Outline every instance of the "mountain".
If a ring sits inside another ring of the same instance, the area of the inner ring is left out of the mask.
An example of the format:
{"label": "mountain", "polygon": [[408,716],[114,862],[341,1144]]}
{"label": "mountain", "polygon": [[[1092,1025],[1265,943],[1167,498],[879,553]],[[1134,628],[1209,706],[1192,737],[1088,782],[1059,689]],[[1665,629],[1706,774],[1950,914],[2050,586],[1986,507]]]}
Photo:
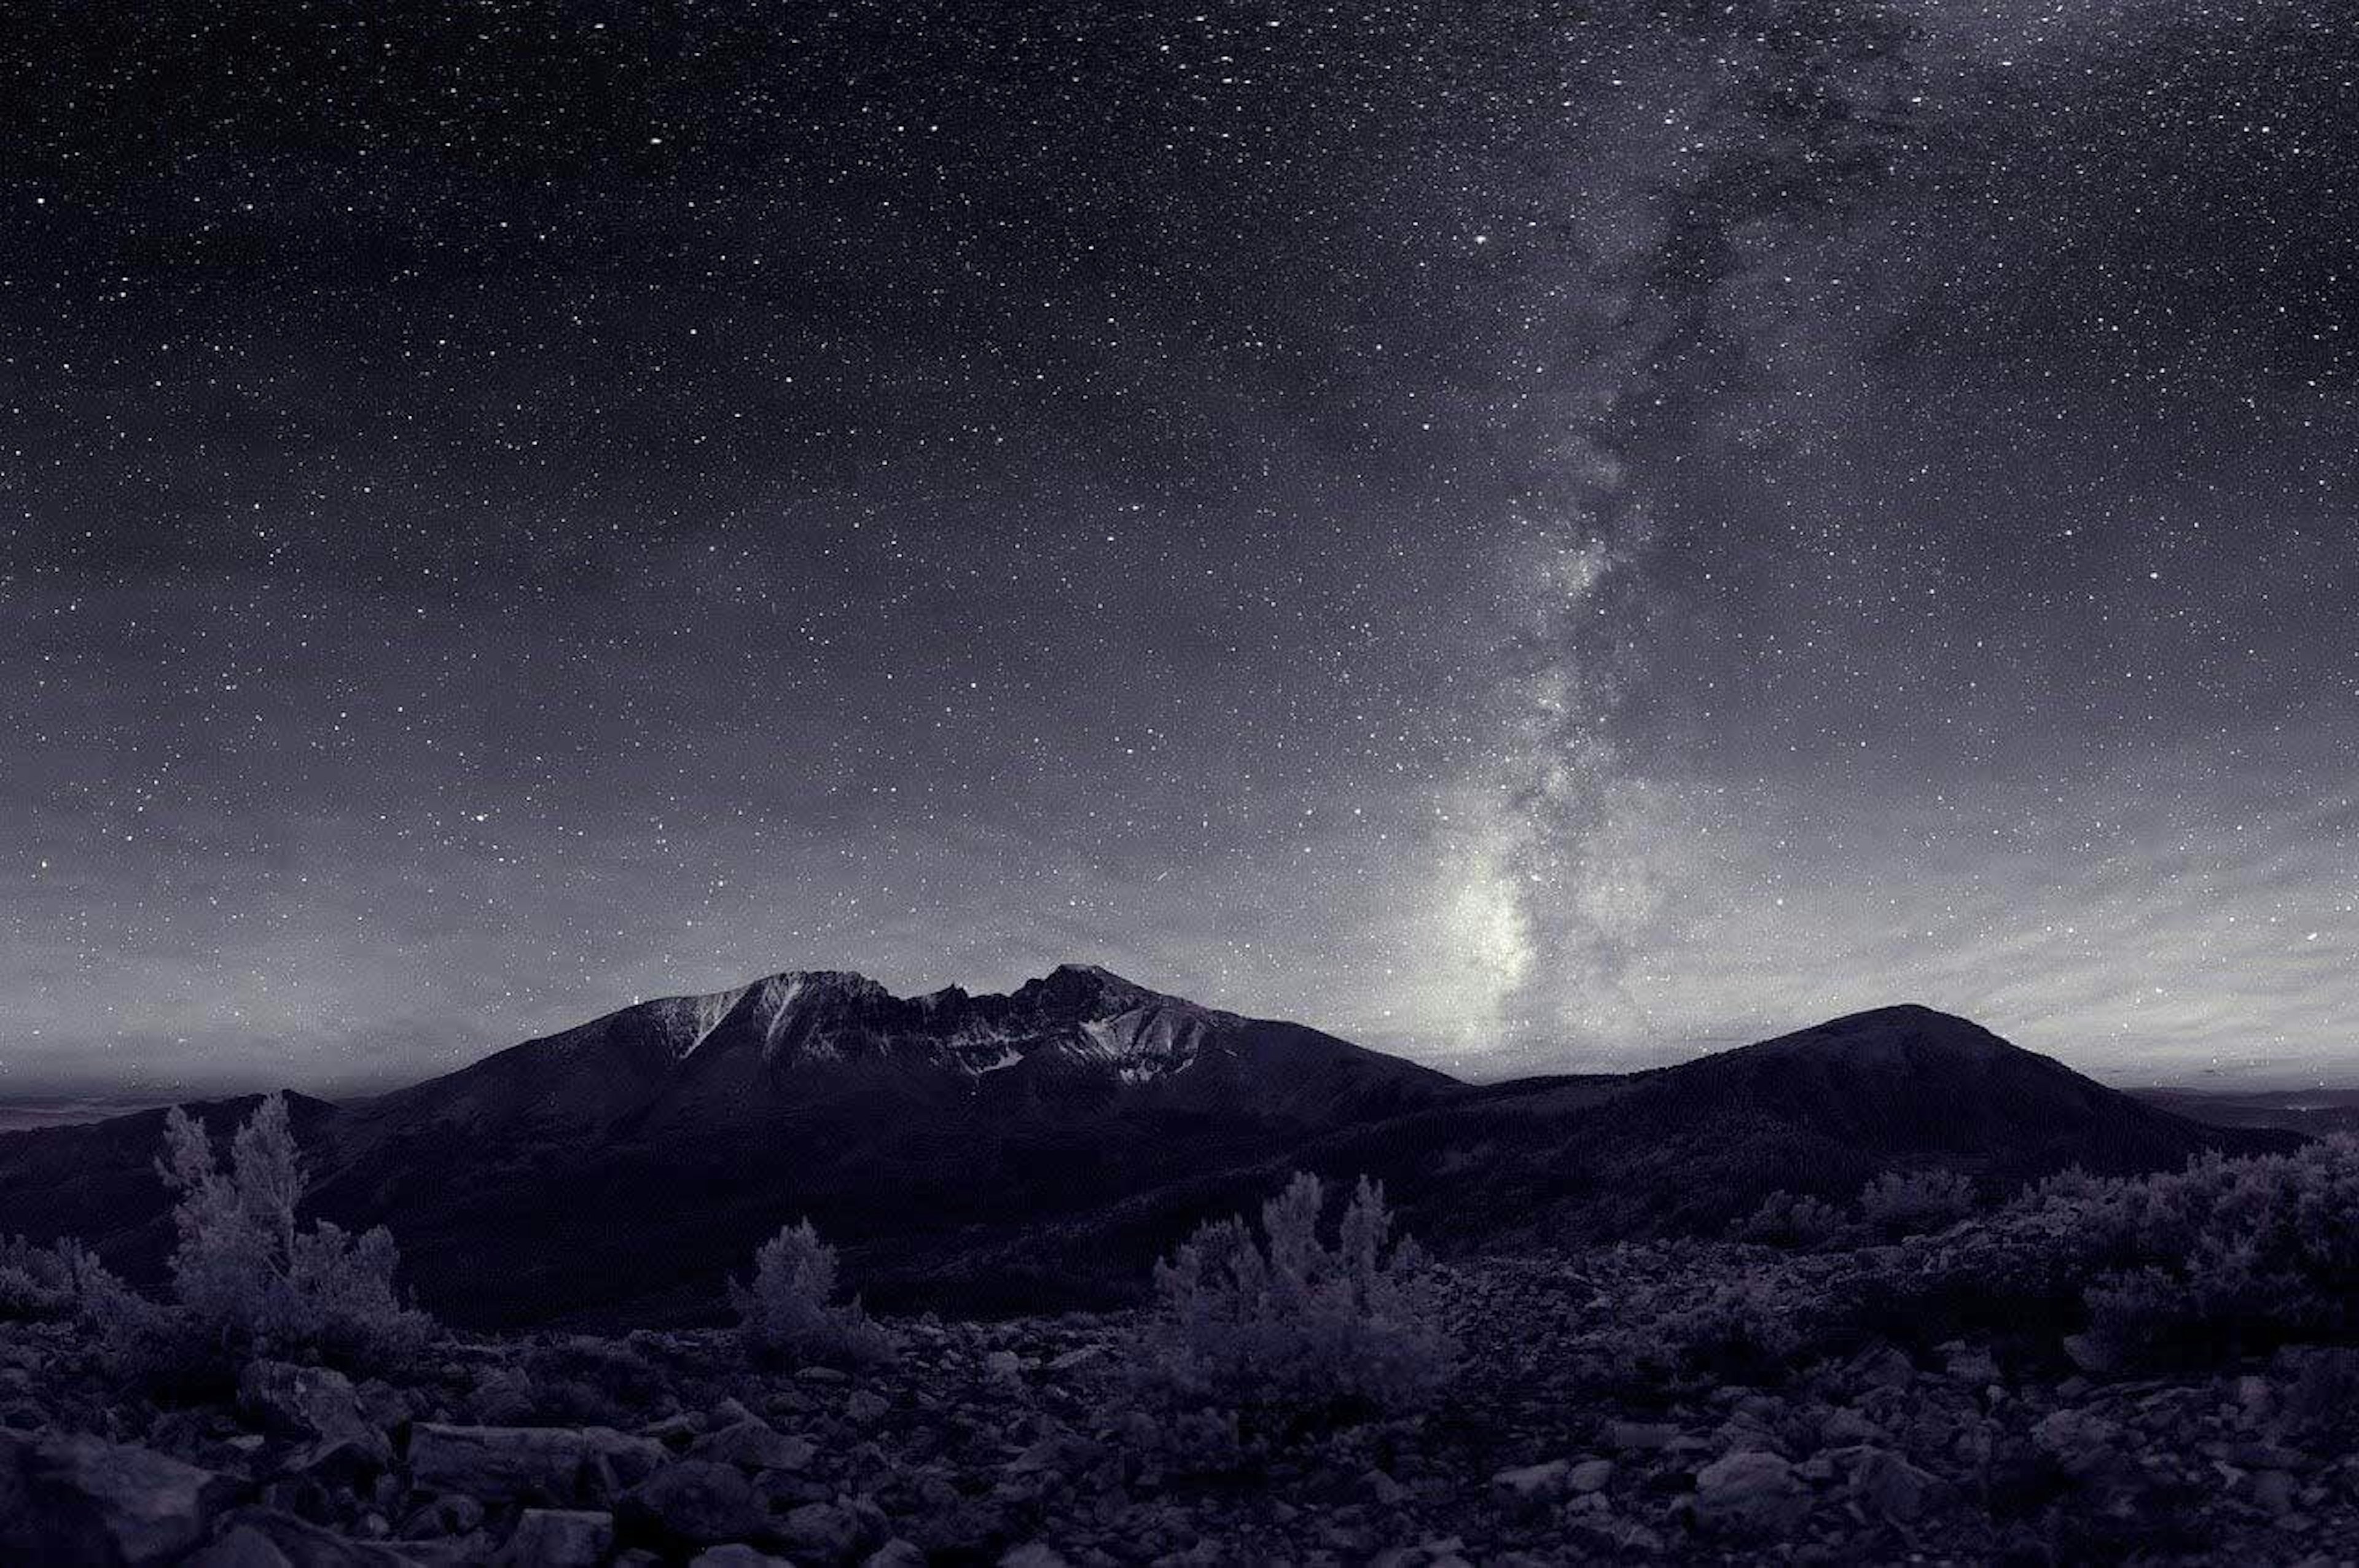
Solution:
{"label": "mountain", "polygon": [[2174,1169],[2201,1152],[2280,1152],[2303,1141],[2292,1132],[2208,1127],[2144,1104],[1966,1021],[1923,1006],[1903,1005],[1854,1014],[1753,1044],[1630,1075],[1543,1076],[1473,1088],[1411,1113],[1329,1132],[1258,1168],[1212,1173],[1125,1201],[1079,1224],[1039,1228],[992,1260],[992,1268],[1048,1279],[1082,1272],[1093,1260],[1147,1256],[1203,1215],[1247,1211],[1299,1165],[1343,1182],[1364,1173],[1382,1180],[1406,1228],[1443,1252],[1539,1250],[1666,1235],[1717,1233],[1779,1190],[1845,1200],[1883,1172],[1939,1167],[1973,1175],[1990,1195],[2074,1165],[2103,1174]]}
{"label": "mountain", "polygon": [[[1384,1178],[1413,1230],[1445,1249],[1530,1248],[1716,1227],[1778,1188],[1845,1196],[1880,1170],[1940,1163],[2004,1184],[2075,1163],[2110,1172],[2172,1167],[2201,1150],[2274,1147],[2288,1135],[2202,1127],[2108,1089],[1964,1021],[1919,1007],[1889,1008],[1672,1066],[1628,1075],[1538,1078],[1479,1087],[1293,1023],[1245,1018],[1153,991],[1093,966],[1065,966],[1004,996],[944,989],[906,999],[855,973],[796,970],[716,993],[646,1001],[396,1093],[342,1105],[297,1103],[319,1214],[349,1225],[389,1223],[422,1300],[454,1322],[673,1321],[711,1312],[722,1275],[781,1223],[808,1215],[843,1247],[847,1273],[881,1306],[928,1304],[972,1312],[1113,1303],[1136,1289],[1147,1260],[1204,1216],[1251,1206],[1297,1166]],[[165,1197],[151,1171],[160,1111],[82,1127],[0,1134],[0,1231],[82,1235],[135,1277],[157,1274],[170,1243]],[[208,1125],[227,1128],[251,1100],[206,1107]]]}
{"label": "mountain", "polygon": [[[692,1314],[713,1301],[718,1274],[785,1221],[807,1214],[846,1242],[856,1271],[888,1302],[904,1281],[986,1309],[1029,1301],[1036,1283],[956,1280],[956,1260],[976,1247],[1196,1171],[1256,1163],[1339,1126],[1402,1114],[1464,1089],[1448,1076],[1292,1023],[1250,1019],[1147,989],[1097,967],[1067,965],[1004,996],[948,989],[906,999],[855,973],[792,971],[721,992],[642,1002],[398,1092],[340,1106],[307,1103],[301,1130],[313,1169],[312,1207],[341,1223],[392,1225],[420,1296],[451,1318],[496,1325],[581,1314]],[[154,1277],[171,1244],[162,1192],[150,1172],[161,1112],[82,1128],[0,1136],[0,1230],[82,1234],[135,1277]],[[224,1126],[245,1102],[225,1102],[207,1118]],[[87,1192],[60,1196],[81,1171]]]}

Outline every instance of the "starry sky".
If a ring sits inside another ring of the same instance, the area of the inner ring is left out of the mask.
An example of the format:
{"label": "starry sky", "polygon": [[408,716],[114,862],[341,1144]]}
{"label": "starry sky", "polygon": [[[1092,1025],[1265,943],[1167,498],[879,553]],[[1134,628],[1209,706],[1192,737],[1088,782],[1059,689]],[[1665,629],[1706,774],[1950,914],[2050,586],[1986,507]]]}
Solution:
{"label": "starry sky", "polygon": [[892,0],[92,6],[34,0],[0,38],[0,1094],[390,1086],[626,1002],[799,967],[856,968],[898,988],[997,989],[1076,958],[1214,1004],[1304,1021],[1475,1076],[1660,1062],[1888,1000],[1949,1007],[2113,1081],[2359,1082],[2359,31],[2341,0],[1194,0],[1098,5]]}

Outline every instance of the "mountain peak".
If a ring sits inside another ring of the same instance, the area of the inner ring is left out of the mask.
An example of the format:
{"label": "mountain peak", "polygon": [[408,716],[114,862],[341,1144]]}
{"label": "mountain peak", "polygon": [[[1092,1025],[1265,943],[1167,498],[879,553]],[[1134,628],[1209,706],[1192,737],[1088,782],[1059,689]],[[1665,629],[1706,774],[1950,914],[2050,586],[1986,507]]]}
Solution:
{"label": "mountain peak", "polygon": [[1093,963],[1066,963],[1058,965],[1049,975],[1025,982],[1010,998],[1019,1006],[1027,1004],[1048,1011],[1104,1018],[1155,1000],[1172,1000]]}
{"label": "mountain peak", "polygon": [[2043,1073],[2059,1065],[1968,1019],[1918,1003],[1902,1003],[1848,1014],[1723,1054],[1730,1063],[1810,1065],[1814,1071],[1897,1074],[1911,1078],[1959,1070],[1973,1073],[2020,1069]]}

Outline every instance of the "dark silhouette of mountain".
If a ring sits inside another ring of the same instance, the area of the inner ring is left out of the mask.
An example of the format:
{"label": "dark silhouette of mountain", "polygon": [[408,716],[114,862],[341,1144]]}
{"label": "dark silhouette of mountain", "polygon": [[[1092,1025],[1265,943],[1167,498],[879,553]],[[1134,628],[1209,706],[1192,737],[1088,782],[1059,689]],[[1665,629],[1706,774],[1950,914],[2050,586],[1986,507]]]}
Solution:
{"label": "dark silhouette of mountain", "polygon": [[1843,1201],[1884,1171],[1938,1168],[1970,1173],[1995,1197],[2026,1181],[2077,1165],[2101,1174],[2173,1169],[2204,1151],[2256,1154],[2299,1144],[2293,1132],[2204,1126],[2146,1105],[1962,1019],[1920,1006],[1901,1005],[1848,1016],[1767,1041],[1629,1076],[1540,1076],[1473,1089],[1405,1116],[1336,1130],[1256,1169],[1213,1173],[1125,1201],[1079,1224],[1042,1227],[969,1268],[981,1274],[1050,1281],[1083,1275],[1096,1260],[1150,1258],[1204,1215],[1248,1211],[1298,1164],[1343,1182],[1363,1173],[1382,1179],[1407,1228],[1443,1251],[1543,1249],[1669,1235],[1717,1233],[1779,1190]]}
{"label": "dark silhouette of mountain", "polygon": [[[673,1321],[712,1312],[721,1278],[782,1223],[807,1215],[843,1246],[847,1272],[881,1306],[931,1304],[973,1312],[1112,1303],[1137,1289],[1147,1260],[1205,1216],[1251,1206],[1295,1166],[1384,1178],[1412,1228],[1445,1249],[1556,1245],[1717,1227],[1779,1188],[1842,1197],[1881,1171],[1937,1163],[2003,1184],[2071,1165],[2121,1172],[2172,1167],[2201,1150],[2277,1147],[2288,1135],[2202,1127],[2113,1091],[1960,1019],[1916,1007],[1884,1009],[1712,1056],[1634,1075],[1537,1078],[1481,1088],[1292,1023],[1248,1019],[1151,991],[1094,967],[1067,966],[1001,997],[950,989],[907,999],[848,972],[790,972],[721,993],[644,1002],[394,1094],[340,1106],[301,1099],[296,1122],[316,1170],[315,1210],[344,1224],[390,1224],[424,1303],[458,1323]],[[82,1235],[136,1278],[159,1271],[171,1237],[153,1165],[161,1111],[86,1126],[0,1135],[0,1230]],[[208,1124],[226,1129],[250,1099],[207,1107]]]}

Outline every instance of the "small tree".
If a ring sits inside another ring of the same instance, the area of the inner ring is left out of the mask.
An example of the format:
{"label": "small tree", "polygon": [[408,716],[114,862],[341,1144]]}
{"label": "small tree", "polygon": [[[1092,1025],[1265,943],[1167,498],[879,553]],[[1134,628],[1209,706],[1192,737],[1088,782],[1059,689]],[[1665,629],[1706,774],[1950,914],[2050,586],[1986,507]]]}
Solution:
{"label": "small tree", "polygon": [[[404,1303],[392,1281],[399,1260],[391,1235],[380,1226],[355,1238],[328,1221],[302,1229],[296,1216],[308,1178],[282,1095],[266,1098],[232,1140],[230,1163],[223,1169],[203,1128],[177,1106],[168,1114],[158,1173],[179,1199],[173,1212],[179,1240],[169,1263],[176,1319],[188,1337],[228,1356],[318,1354],[362,1364],[392,1362],[415,1350],[431,1331],[430,1320]],[[93,1267],[92,1280],[103,1295],[108,1277]]]}
{"label": "small tree", "polygon": [[857,1298],[847,1303],[834,1303],[838,1272],[838,1257],[807,1219],[783,1228],[756,1250],[755,1273],[750,1283],[729,1281],[730,1300],[742,1319],[741,1330],[747,1350],[760,1360],[856,1366],[891,1359],[895,1346],[886,1332],[868,1318]]}
{"label": "small tree", "polygon": [[1263,1206],[1261,1242],[1241,1217],[1205,1225],[1155,1271],[1158,1307],[1141,1347],[1141,1368],[1149,1383],[1178,1398],[1238,1406],[1410,1408],[1429,1400],[1447,1383],[1455,1350],[1443,1325],[1433,1276],[1412,1240],[1387,1247],[1392,1222],[1378,1187],[1363,1177],[1330,1249],[1318,1235],[1327,1191],[1317,1176],[1298,1172],[1283,1194]]}

